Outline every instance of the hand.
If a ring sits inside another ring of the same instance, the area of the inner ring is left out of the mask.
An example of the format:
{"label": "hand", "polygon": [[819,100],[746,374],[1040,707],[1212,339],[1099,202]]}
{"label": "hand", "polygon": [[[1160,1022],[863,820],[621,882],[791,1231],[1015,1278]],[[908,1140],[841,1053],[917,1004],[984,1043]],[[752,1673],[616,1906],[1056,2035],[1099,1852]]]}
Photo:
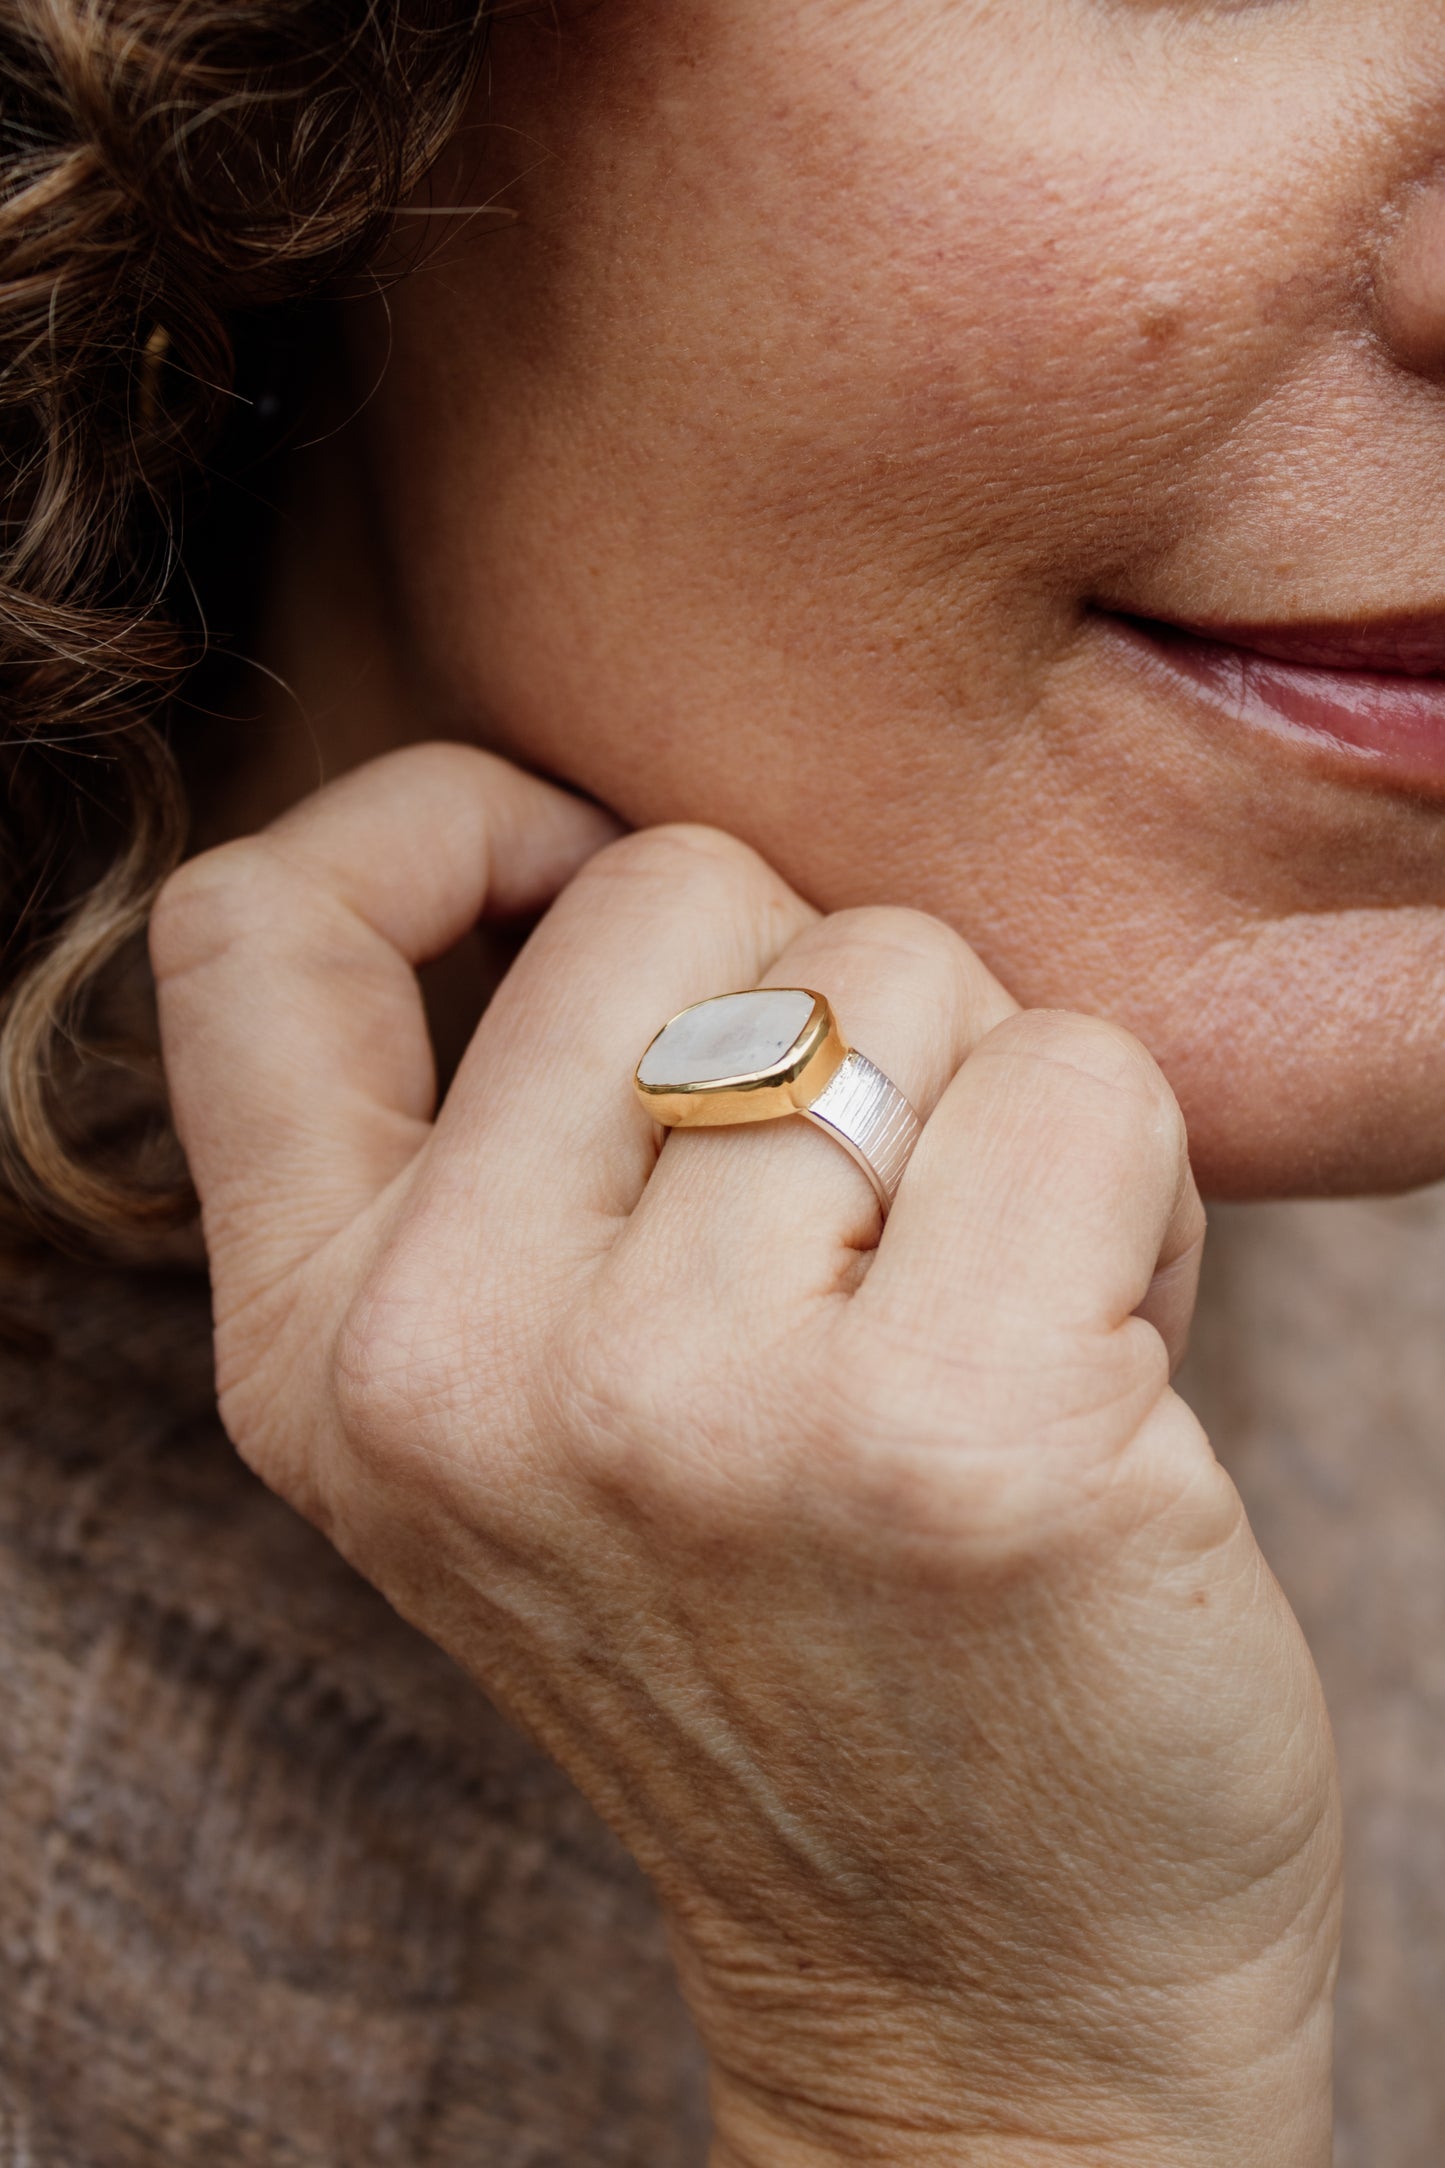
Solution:
{"label": "hand", "polygon": [[[213,1263],[221,1410],[241,1453],[560,1759],[651,1874],[669,1916],[685,1987],[714,2063],[718,2163],[1326,2163],[1329,2155],[1328,2057],[1339,1860],[1332,1751],[1315,1672],[1228,1482],[1168,1378],[1188,1324],[1203,1226],[1177,1107],[1148,1055],[1106,1023],[1020,1012],[959,938],[923,915],[877,908],[819,918],[744,846],[700,828],[615,839],[604,816],[474,750],[430,746],[391,756],[323,791],[264,834],[193,861],[167,887],[152,931],[167,1067]],[[886,1233],[863,1175],[807,1124],[673,1135],[660,1153],[629,1088],[635,1059],[662,1021],[692,1000],[757,982],[814,986],[927,1118]],[[414,968],[491,911],[535,909],[558,896],[493,1000],[439,1113]]]}

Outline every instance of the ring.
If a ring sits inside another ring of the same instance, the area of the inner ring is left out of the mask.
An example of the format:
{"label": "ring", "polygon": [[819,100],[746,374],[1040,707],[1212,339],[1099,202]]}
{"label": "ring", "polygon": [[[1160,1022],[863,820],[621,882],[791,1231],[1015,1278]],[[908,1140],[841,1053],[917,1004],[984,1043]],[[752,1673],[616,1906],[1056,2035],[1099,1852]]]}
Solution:
{"label": "ring", "polygon": [[826,998],[807,989],[757,989],[718,996],[682,1010],[653,1038],[637,1067],[634,1090],[654,1121],[666,1128],[730,1127],[801,1114],[840,1144],[868,1175],[886,1217],[923,1126],[905,1095],[868,1059],[846,1045]]}

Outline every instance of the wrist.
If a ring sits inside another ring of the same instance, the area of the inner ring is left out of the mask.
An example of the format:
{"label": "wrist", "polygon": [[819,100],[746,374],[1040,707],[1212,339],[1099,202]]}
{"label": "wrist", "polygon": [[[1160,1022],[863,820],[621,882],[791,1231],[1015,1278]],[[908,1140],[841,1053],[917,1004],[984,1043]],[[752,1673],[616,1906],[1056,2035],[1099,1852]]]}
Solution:
{"label": "wrist", "polygon": [[1282,2053],[1236,2069],[1232,2083],[1181,2068],[1172,2082],[1134,2086],[1113,2072],[1086,2086],[1071,2072],[1046,2089],[1038,2077],[1005,2076],[962,2106],[954,2083],[938,2082],[893,2040],[860,2052],[851,2086],[839,2088],[835,2075],[787,2089],[713,2071],[714,2136],[708,2168],[1331,2168],[1333,2131],[1329,2009]]}
{"label": "wrist", "polygon": [[[708,2157],[708,2168],[1206,2168],[1223,2168],[1223,2153],[1163,2153],[1154,2142],[1118,2141],[1085,2146],[1065,2145],[1051,2140],[976,2134],[948,2140],[935,2136],[905,2138],[873,2132],[842,2149],[768,2135],[759,2130],[749,2136],[717,2134]],[[1308,2168],[1325,2168],[1325,2156],[1315,2156]],[[1232,2159],[1228,2168],[1240,2168]]]}
{"label": "wrist", "polygon": [[961,2122],[950,2130],[900,2104],[897,2118],[828,2116],[832,2130],[808,2129],[813,2114],[778,2114],[732,2097],[718,2103],[708,2168],[1330,2168],[1332,2117],[1327,2093],[1254,2123],[1231,2105],[1206,2116],[1193,2132],[1150,2130],[1132,2102],[1113,2117],[1103,2102],[1088,2120],[1089,2134],[1066,2139],[1055,2103],[1036,2119],[1020,2104],[1017,2129]]}
{"label": "wrist", "polygon": [[1185,1977],[1179,1952],[1170,1978],[1162,1965],[1103,1966],[1092,1947],[1080,1978],[1020,1964],[1002,1986],[964,1972],[941,1988],[862,1978],[854,1967],[760,1960],[757,1949],[727,1950],[725,1964],[701,1963],[691,1937],[675,1937],[685,1990],[711,2058],[715,2141],[708,2168],[1330,2168],[1333,2152],[1333,1993],[1338,1941],[1337,1877],[1332,1849],[1312,1881],[1316,1896],[1262,1949],[1194,1949],[1195,1970]]}

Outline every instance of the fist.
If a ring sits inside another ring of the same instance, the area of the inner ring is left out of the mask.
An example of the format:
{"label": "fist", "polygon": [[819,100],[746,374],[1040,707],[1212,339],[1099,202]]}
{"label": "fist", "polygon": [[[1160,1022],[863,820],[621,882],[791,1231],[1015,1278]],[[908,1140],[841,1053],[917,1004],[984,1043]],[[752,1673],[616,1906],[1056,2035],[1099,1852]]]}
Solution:
{"label": "fist", "polygon": [[[1187,1331],[1204,1228],[1177,1106],[1147,1053],[1103,1021],[1020,1011],[953,930],[916,913],[875,908],[819,917],[746,847],[704,828],[618,836],[605,816],[475,750],[435,745],[391,756],[325,790],[265,833],[193,860],[168,885],[152,926],[166,1065],[212,1258],[221,1411],[241,1453],[561,1761],[641,1861],[659,1892],[714,2072],[719,2162],[1325,2162],[1338,1854],[1333,1759],[1315,1671],[1228,1480],[1168,1380]],[[802,1122],[670,1135],[661,1148],[630,1087],[637,1056],[669,1015],[714,993],[763,984],[815,987],[925,1119],[887,1227],[865,1176]],[[487,1010],[441,1107],[415,969],[490,913],[549,907]]]}

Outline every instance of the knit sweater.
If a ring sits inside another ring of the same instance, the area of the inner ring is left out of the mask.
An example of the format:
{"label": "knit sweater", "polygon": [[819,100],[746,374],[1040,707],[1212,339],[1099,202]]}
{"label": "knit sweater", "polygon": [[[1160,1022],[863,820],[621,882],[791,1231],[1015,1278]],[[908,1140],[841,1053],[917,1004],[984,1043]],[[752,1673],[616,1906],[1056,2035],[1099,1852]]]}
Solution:
{"label": "knit sweater", "polygon": [[212,1408],[206,1292],[199,1276],[31,1266],[0,1370],[0,2161],[7,2168],[578,2168],[585,2162],[684,2168],[706,2157],[700,2060],[674,1989],[660,1923],[643,1880],[566,1780],[498,1718],[476,1689],[241,1467]]}
{"label": "knit sweater", "polygon": [[[700,2059],[672,1983],[661,1927],[643,1882],[567,1781],[502,1722],[479,1693],[240,1467],[213,1414],[205,1288],[198,1272],[122,1272],[33,1259],[11,1289],[0,1393],[0,2168],[700,2168],[707,2146]],[[1445,2139],[1445,1198],[1218,1213],[1194,1354],[1185,1380],[1312,1641],[1339,1732],[1348,1814],[1350,1906],[1340,2005],[1339,2168],[1441,2168]]]}

